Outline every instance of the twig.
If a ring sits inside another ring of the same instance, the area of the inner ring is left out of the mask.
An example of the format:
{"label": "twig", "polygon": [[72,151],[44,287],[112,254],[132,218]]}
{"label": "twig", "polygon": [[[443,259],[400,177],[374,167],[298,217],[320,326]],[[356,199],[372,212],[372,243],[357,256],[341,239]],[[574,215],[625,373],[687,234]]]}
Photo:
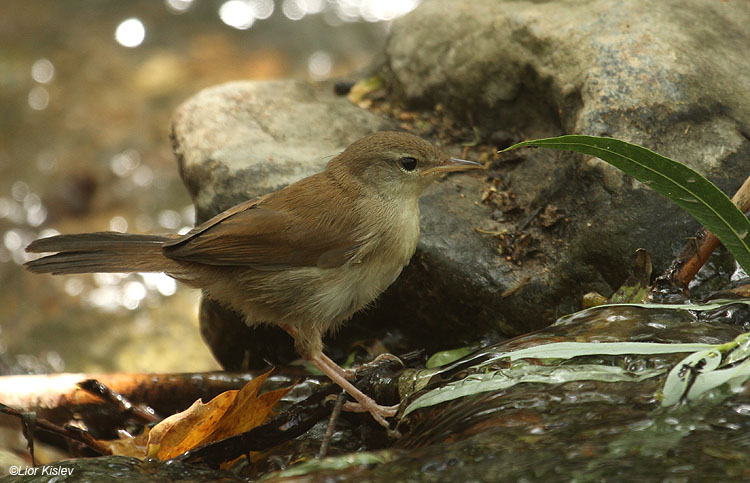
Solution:
{"label": "twig", "polygon": [[328,449],[336,427],[336,424],[341,413],[346,397],[346,393],[340,392],[337,397],[331,413],[326,431],[318,454],[318,458],[322,458],[327,455]]}
{"label": "twig", "polygon": [[[30,431],[25,430],[23,431],[30,443],[30,448],[33,448],[33,433],[37,430],[43,430],[70,439],[80,442],[94,451],[102,455],[110,455],[111,451],[91,436],[88,432],[78,429],[74,430],[65,428],[52,423],[44,419],[36,418],[34,424]],[[28,427],[26,419],[24,415],[29,414],[1,403],[0,404],[0,412],[9,415],[20,418],[23,422],[25,427]]]}
{"label": "twig", "polygon": [[[677,268],[673,265],[662,277],[667,279],[671,278],[673,285],[685,289],[706,261],[710,255],[720,243],[719,239],[707,230],[702,230],[697,239],[693,239],[683,250],[679,259],[680,260],[687,258],[674,276],[669,277]],[[732,200],[744,214],[750,210],[750,177],[748,177],[733,197]]]}
{"label": "twig", "polygon": [[[169,414],[182,410],[198,398],[208,400],[225,391],[242,388],[247,382],[260,375],[261,371],[249,371],[238,373],[215,372],[166,374],[142,373],[91,374],[69,373],[42,375],[24,375],[0,376],[0,402],[27,411],[45,412],[60,411],[65,413],[64,421],[70,418],[69,411],[78,412],[88,407],[94,408],[103,406],[102,399],[82,390],[77,384],[88,379],[95,379],[114,391],[136,403],[146,402],[160,413]],[[299,370],[277,370],[276,375],[286,376],[290,379],[299,377],[303,372]],[[54,418],[45,416],[46,419],[58,421]]]}
{"label": "twig", "polygon": [[117,392],[95,379],[88,379],[78,383],[77,386],[90,393],[100,397],[110,404],[121,414],[127,418],[133,418],[141,422],[146,424],[157,421],[161,419],[152,408],[146,405],[137,405],[132,403],[123,395]]}
{"label": "twig", "polygon": [[532,214],[518,226],[518,231],[522,231],[526,229],[537,215],[542,211],[543,207],[540,206],[532,212]]}

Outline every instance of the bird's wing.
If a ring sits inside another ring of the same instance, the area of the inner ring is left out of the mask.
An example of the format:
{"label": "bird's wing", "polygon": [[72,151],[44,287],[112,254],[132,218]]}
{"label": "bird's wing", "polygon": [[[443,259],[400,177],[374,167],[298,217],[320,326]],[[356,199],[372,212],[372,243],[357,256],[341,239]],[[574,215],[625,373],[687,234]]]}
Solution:
{"label": "bird's wing", "polygon": [[261,270],[279,270],[291,267],[309,267],[332,268],[342,265],[356,253],[358,243],[352,236],[352,231],[332,224],[328,226],[301,222],[300,217],[306,214],[293,209],[284,209],[276,203],[264,203],[265,197],[237,205],[198,226],[178,239],[163,244],[164,253],[168,258],[210,265],[246,266]]}

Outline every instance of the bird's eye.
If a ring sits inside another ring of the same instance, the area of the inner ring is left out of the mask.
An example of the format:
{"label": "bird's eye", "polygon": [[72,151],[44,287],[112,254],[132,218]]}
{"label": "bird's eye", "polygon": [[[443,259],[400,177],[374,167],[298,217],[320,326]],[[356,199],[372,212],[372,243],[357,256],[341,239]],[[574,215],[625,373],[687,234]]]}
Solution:
{"label": "bird's eye", "polygon": [[402,168],[406,171],[412,171],[416,168],[417,164],[417,160],[413,157],[404,157],[399,160],[399,161]]}

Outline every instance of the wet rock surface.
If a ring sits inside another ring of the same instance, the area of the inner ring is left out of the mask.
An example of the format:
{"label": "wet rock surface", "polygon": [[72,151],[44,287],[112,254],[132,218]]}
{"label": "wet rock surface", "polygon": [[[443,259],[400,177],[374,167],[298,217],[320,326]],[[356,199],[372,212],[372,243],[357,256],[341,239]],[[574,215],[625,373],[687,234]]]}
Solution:
{"label": "wet rock surface", "polygon": [[[673,344],[723,344],[741,336],[748,328],[748,304],[727,302],[704,310],[630,306],[598,307],[564,317],[541,331],[484,348],[460,360],[438,369],[409,371],[401,379],[428,380],[418,392],[404,391],[403,410],[433,392],[441,392],[442,400],[407,413],[398,424],[402,435],[388,450],[357,454],[361,462],[349,455],[321,460],[315,465],[292,467],[296,473],[278,473],[279,477],[305,474],[308,478],[347,482],[355,473],[360,481],[466,481],[515,481],[519,479],[534,481],[662,481],[674,478],[696,481],[747,479],[748,443],[746,436],[750,385],[744,377],[715,387],[701,396],[666,405],[661,404],[667,377],[672,369],[680,366],[692,351],[678,352]],[[606,354],[605,344],[618,347],[622,341],[665,345],[671,352]],[[544,344],[583,343],[591,353],[565,358],[558,352],[545,354]],[[537,350],[536,354],[510,360],[509,355],[520,350]],[[746,351],[746,340],[734,350]],[[508,385],[492,386],[507,377]]]}
{"label": "wet rock surface", "polygon": [[[659,481],[672,475],[699,480],[717,475],[730,479],[748,476],[739,461],[747,461],[747,445],[737,437],[748,427],[747,417],[740,416],[750,397],[750,383],[717,387],[699,399],[662,407],[661,394],[667,373],[688,354],[614,355],[583,356],[563,361],[528,359],[528,367],[498,357],[510,351],[561,341],[591,342],[718,343],[728,342],[746,331],[746,323],[736,324],[732,313],[741,312],[747,322],[748,305],[730,303],[722,307],[702,312],[625,306],[595,308],[559,320],[554,325],[537,333],[484,349],[432,375],[432,388],[443,387],[450,381],[469,381],[475,376],[497,370],[502,374],[517,375],[548,364],[576,372],[594,368],[622,369],[627,376],[652,373],[641,381],[567,380],[551,376],[553,384],[525,383],[505,389],[474,394],[414,413],[401,424],[410,429],[399,442],[399,448],[424,448],[418,463],[450,479],[451,474],[505,481],[533,475],[540,480],[613,479]],[[401,465],[392,463],[373,470],[374,480],[406,473]],[[456,464],[445,465],[446,459]]]}

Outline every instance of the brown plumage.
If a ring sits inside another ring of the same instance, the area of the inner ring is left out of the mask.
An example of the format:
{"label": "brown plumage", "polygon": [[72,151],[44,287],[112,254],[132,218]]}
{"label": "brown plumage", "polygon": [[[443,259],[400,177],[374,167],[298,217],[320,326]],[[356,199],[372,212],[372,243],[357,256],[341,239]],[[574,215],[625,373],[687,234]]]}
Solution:
{"label": "brown plumage", "polygon": [[182,236],[135,235],[116,233],[61,235],[35,241],[26,248],[31,252],[58,252],[25,264],[31,272],[61,274],[96,272],[163,272],[191,286],[202,289],[205,295],[243,314],[248,324],[271,323],[280,325],[294,336],[297,351],[347,390],[381,423],[391,410],[377,405],[346,381],[347,374],[322,354],[322,336],[339,325],[372,301],[393,282],[414,253],[419,235],[419,194],[442,172],[477,168],[476,163],[452,159],[443,151],[411,134],[380,131],[360,139],[328,163],[325,170],[260,198],[242,203],[216,216]]}

